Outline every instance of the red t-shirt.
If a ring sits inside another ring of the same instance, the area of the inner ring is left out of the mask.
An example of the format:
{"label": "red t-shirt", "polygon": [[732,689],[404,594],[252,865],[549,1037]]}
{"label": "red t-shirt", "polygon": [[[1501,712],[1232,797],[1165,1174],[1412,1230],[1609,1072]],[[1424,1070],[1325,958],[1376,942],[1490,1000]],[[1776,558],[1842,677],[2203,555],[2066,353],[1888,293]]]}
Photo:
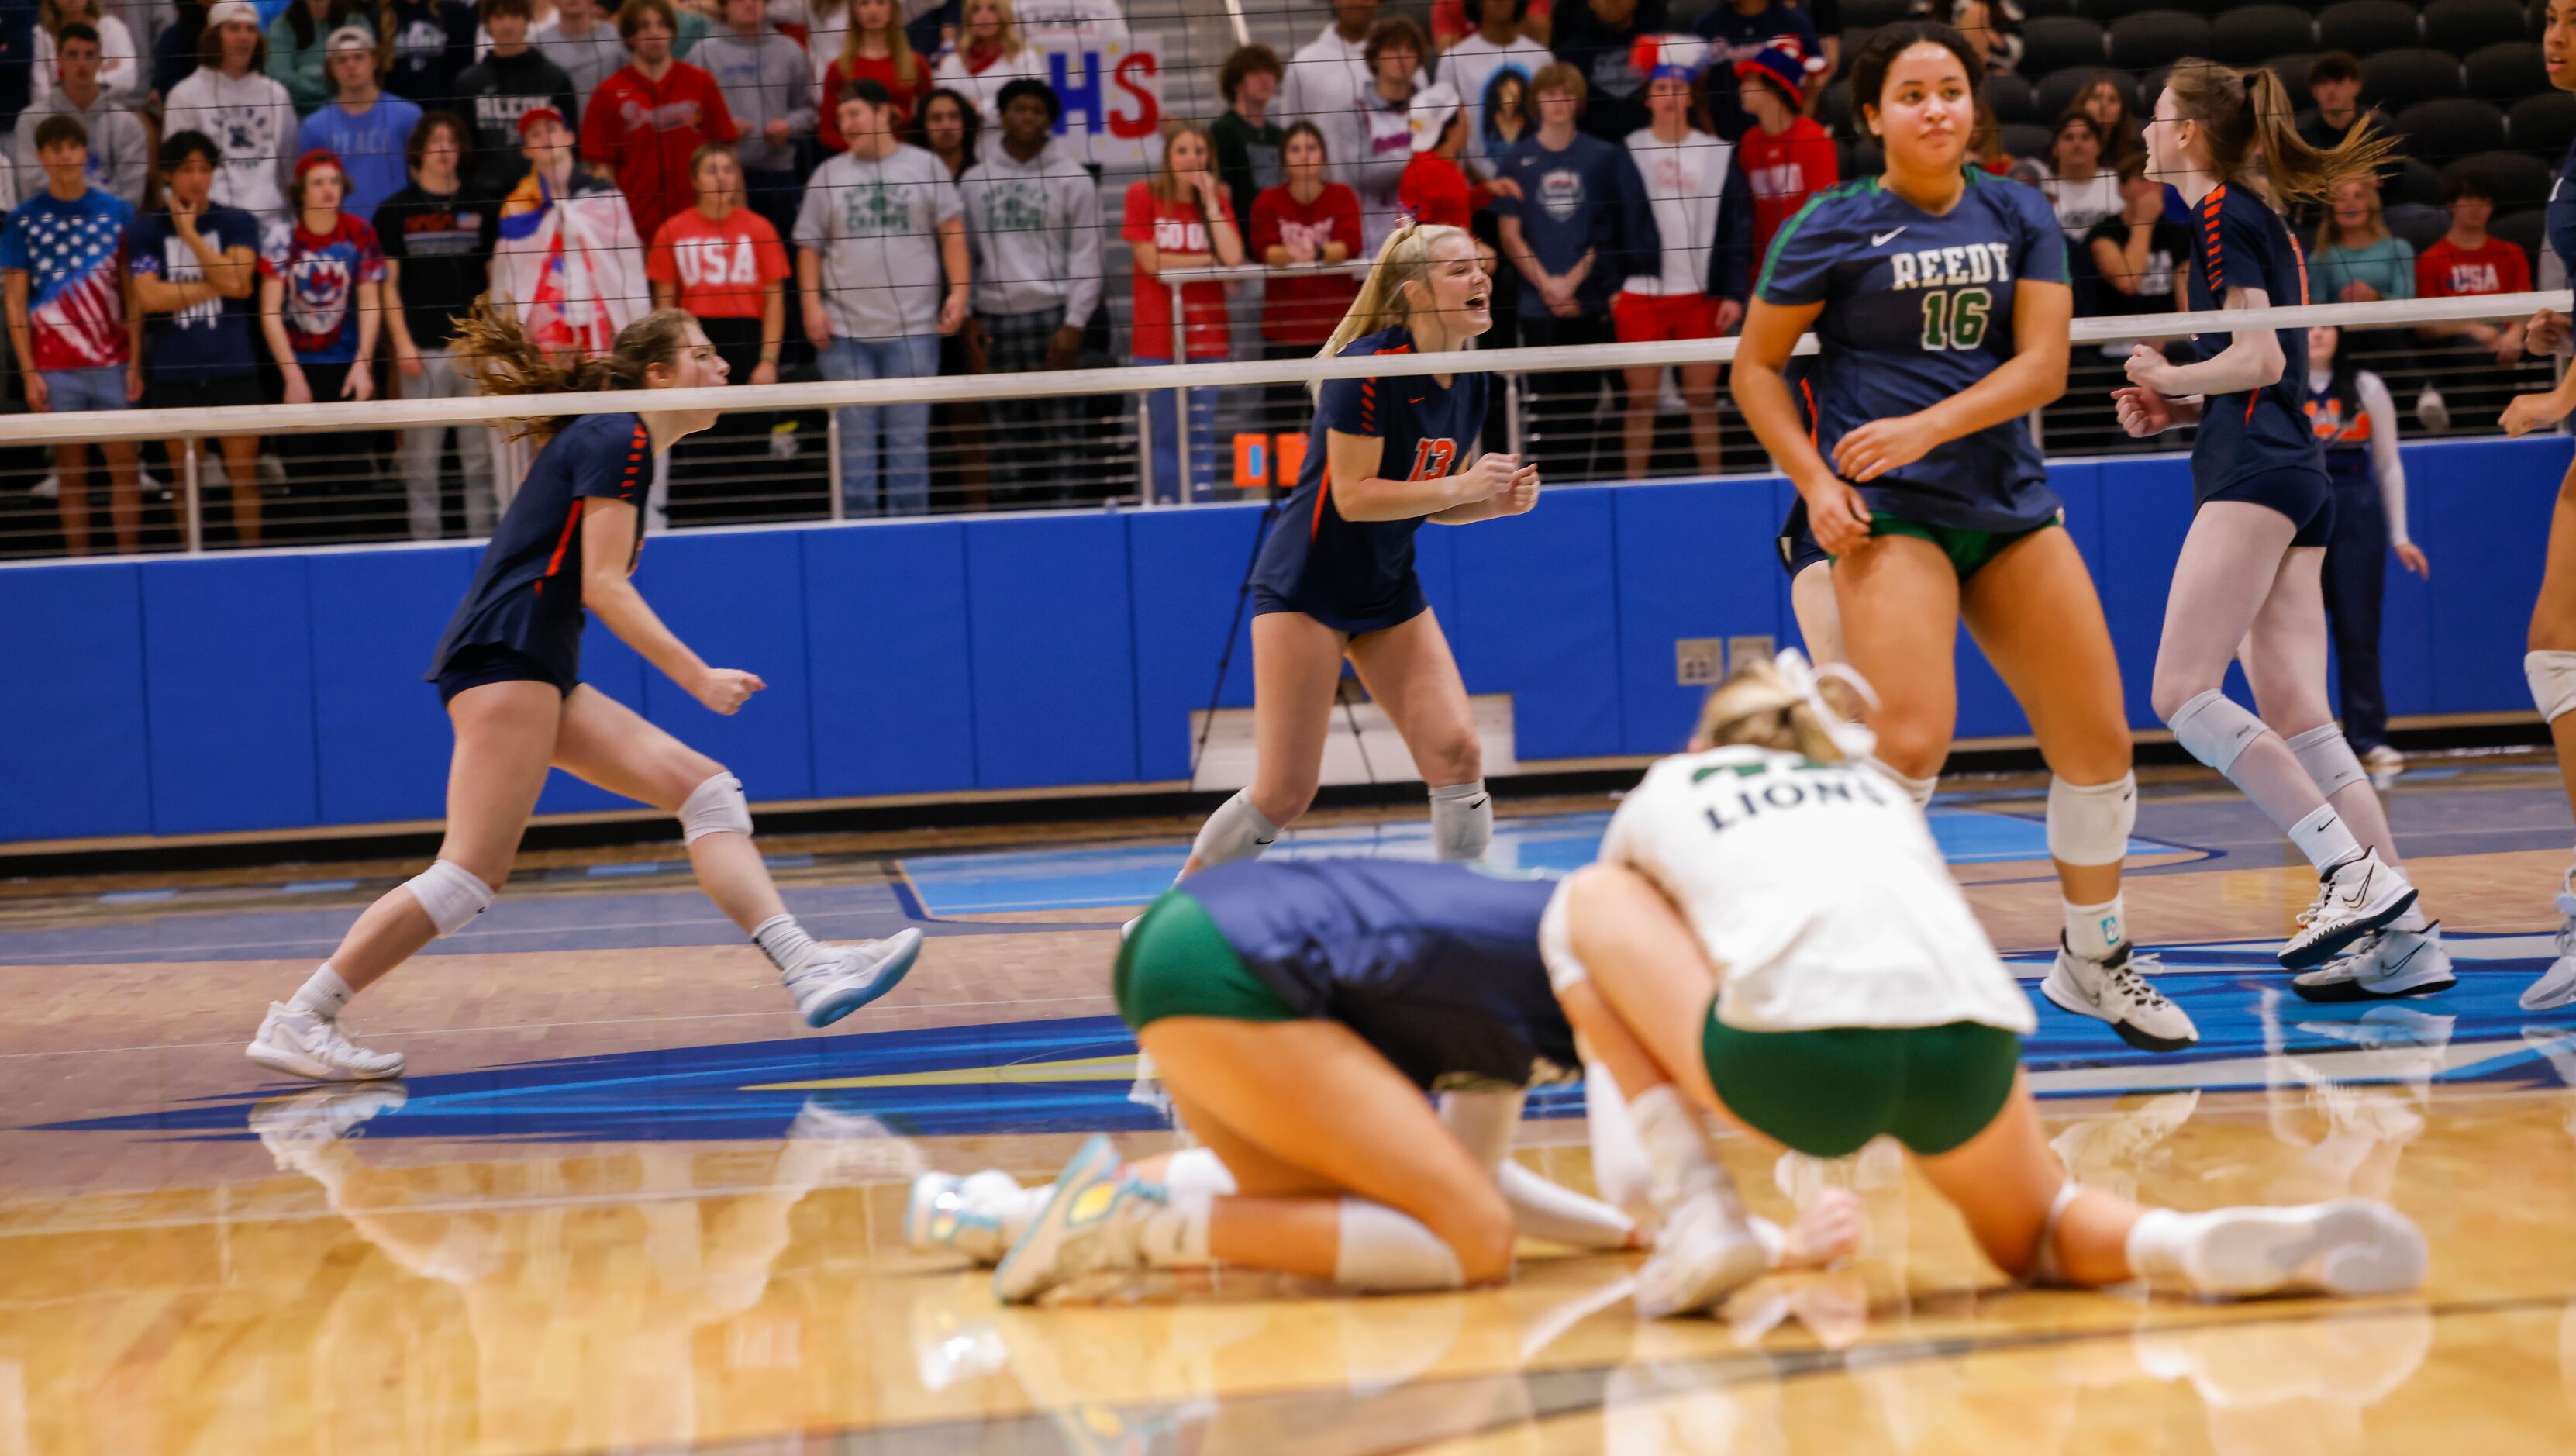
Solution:
{"label": "red t-shirt", "polygon": [[1399,181],[1398,202],[1417,224],[1469,227],[1476,204],[1475,189],[1471,189],[1464,174],[1454,161],[1429,153],[1417,153],[1408,164]]}
{"label": "red t-shirt", "polygon": [[[1163,253],[1213,254],[1207,223],[1196,201],[1166,202],[1156,200],[1149,180],[1132,183],[1126,196],[1121,235],[1128,243],[1150,243]],[[1230,354],[1230,324],[1224,283],[1209,281],[1184,284],[1182,301],[1186,352],[1190,359],[1223,358]],[[1140,360],[1170,361],[1173,319],[1170,287],[1145,273],[1140,262],[1133,275],[1132,356]],[[1225,222],[1234,223],[1230,201],[1220,188],[1216,198]]]}
{"label": "red t-shirt", "polygon": [[2520,246],[2491,236],[2479,249],[2462,249],[2446,236],[2423,251],[2416,260],[2417,295],[2424,298],[2471,296],[2530,291],[2532,285],[2528,261]]}
{"label": "red t-shirt", "polygon": [[860,58],[853,64],[837,58],[827,68],[816,134],[823,146],[835,153],[848,150],[848,143],[837,124],[839,95],[849,81],[868,79],[881,83],[889,93],[896,126],[907,125],[921,101],[933,87],[932,69],[927,61],[915,56],[913,81],[906,85],[898,76],[892,58]]}
{"label": "red t-shirt", "polygon": [[1774,234],[1814,195],[1838,183],[1838,158],[1831,135],[1812,118],[1801,117],[1776,138],[1757,126],[1749,129],[1738,143],[1737,164],[1743,168],[1753,200],[1754,263],[1757,276]]}
{"label": "red t-shirt", "polygon": [[[1254,260],[1267,261],[1268,250],[1300,236],[1313,244],[1319,258],[1329,243],[1342,242],[1351,257],[1358,257],[1363,240],[1360,205],[1355,192],[1341,183],[1327,182],[1311,206],[1297,202],[1285,184],[1260,191],[1253,202],[1247,251]],[[1274,275],[1265,282],[1262,335],[1275,343],[1321,347],[1358,294],[1359,278],[1348,274],[1319,273],[1311,275]]]}
{"label": "red t-shirt", "polygon": [[582,118],[579,154],[583,160],[610,166],[631,210],[640,238],[654,238],[666,217],[695,206],[695,191],[688,165],[697,148],[710,141],[735,142],[739,133],[718,85],[706,70],[676,61],[658,84],[648,80],[634,64],[622,68],[599,84]]}
{"label": "red t-shirt", "polygon": [[772,224],[747,207],[737,206],[721,222],[709,220],[696,206],[670,216],[655,236],[647,255],[647,276],[653,283],[678,284],[677,307],[699,318],[761,318],[764,288],[789,276],[788,256]]}

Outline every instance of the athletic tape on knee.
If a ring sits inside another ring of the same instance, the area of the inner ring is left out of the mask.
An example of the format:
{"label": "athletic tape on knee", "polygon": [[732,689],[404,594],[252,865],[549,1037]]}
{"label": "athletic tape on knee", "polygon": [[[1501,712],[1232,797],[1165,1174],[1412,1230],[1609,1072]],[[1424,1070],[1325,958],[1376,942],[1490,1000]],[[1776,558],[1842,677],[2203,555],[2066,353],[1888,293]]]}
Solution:
{"label": "athletic tape on knee", "polygon": [[1239,790],[1210,815],[1194,842],[1193,855],[1204,868],[1257,857],[1277,838],[1281,828],[1267,819],[1248,797],[1248,790]]}
{"label": "athletic tape on knee", "polygon": [[739,779],[728,773],[719,773],[697,786],[682,804],[677,815],[684,829],[684,842],[693,843],[706,836],[719,833],[753,834],[753,822]]}
{"label": "athletic tape on knee", "polygon": [[2136,818],[2136,782],[2133,774],[2125,774],[2119,780],[2095,785],[2076,785],[2052,776],[2046,812],[2046,832],[2050,855],[2059,862],[2080,867],[2120,864]]}
{"label": "athletic tape on knee", "polygon": [[2081,1186],[2071,1179],[2063,1184],[2053,1199],[2039,1236],[2027,1280],[2031,1285],[2048,1286],[2064,1283],[2064,1276],[2057,1254],[2057,1234],[2064,1212],[2081,1191]]}
{"label": "athletic tape on knee", "polygon": [[1538,933],[1539,952],[1553,988],[1560,994],[1589,979],[1588,969],[1578,958],[1572,946],[1568,902],[1570,880],[1559,883],[1543,911]]}
{"label": "athletic tape on knee", "polygon": [[2167,722],[2178,743],[2198,761],[2227,775],[2244,749],[2268,730],[2258,717],[2217,690],[2208,690],[2189,700]]}
{"label": "athletic tape on knee", "polygon": [[2546,722],[2553,722],[2559,717],[2576,710],[2576,651],[2533,651],[2526,654],[2525,665],[2526,675],[2535,704]]}
{"label": "athletic tape on knee", "polygon": [[1438,1100],[1439,1117],[1477,1164],[1490,1174],[1504,1164],[1519,1126],[1525,1095],[1521,1088],[1496,1086],[1465,1088],[1440,1093]]}
{"label": "athletic tape on knee", "polygon": [[1881,760],[1871,757],[1862,761],[1895,785],[1919,808],[1927,808],[1937,788],[1938,776],[1917,778],[1902,774]]}
{"label": "athletic tape on knee", "polygon": [[2342,788],[2367,781],[2367,773],[2338,724],[2329,723],[2285,740],[2303,769],[2314,782],[2321,793],[2329,799]]}
{"label": "athletic tape on knee", "polygon": [[1349,1288],[1373,1292],[1409,1292],[1458,1289],[1465,1283],[1462,1266],[1455,1252],[1427,1226],[1397,1210],[1365,1200],[1347,1197],[1339,1201],[1339,1235],[1334,1282]]}
{"label": "athletic tape on knee", "polygon": [[442,938],[450,936],[469,924],[495,901],[495,891],[480,877],[452,862],[437,859],[429,868],[405,883],[428,915]]}
{"label": "athletic tape on knee", "polygon": [[1492,804],[1482,778],[1466,784],[1429,788],[1432,829],[1437,857],[1444,862],[1471,862],[1484,859],[1492,837]]}
{"label": "athletic tape on knee", "polygon": [[1201,1147],[1181,1150],[1169,1155],[1162,1183],[1175,1198],[1230,1196],[1237,1191],[1237,1183],[1230,1171],[1212,1149]]}

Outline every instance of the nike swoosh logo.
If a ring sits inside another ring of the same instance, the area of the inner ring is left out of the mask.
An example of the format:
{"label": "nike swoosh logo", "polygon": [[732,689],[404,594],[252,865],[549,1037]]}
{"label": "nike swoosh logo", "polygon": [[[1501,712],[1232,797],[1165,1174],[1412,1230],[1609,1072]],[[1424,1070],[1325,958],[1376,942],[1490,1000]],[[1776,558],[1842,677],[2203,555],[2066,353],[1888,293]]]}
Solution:
{"label": "nike swoosh logo", "polygon": [[1906,226],[1900,226],[1899,228],[1883,234],[1876,234],[1871,237],[1871,247],[1883,246],[1906,230]]}

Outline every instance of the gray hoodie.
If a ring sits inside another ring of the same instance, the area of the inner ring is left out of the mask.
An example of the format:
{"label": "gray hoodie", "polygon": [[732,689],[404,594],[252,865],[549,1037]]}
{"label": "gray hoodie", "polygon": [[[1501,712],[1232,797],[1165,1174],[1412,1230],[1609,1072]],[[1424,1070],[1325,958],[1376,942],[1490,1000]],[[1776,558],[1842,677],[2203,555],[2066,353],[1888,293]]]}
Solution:
{"label": "gray hoodie", "polygon": [[48,116],[66,114],[81,122],[89,135],[89,183],[141,209],[150,158],[150,142],[142,120],[132,111],[117,107],[103,87],[90,110],[78,108],[59,87],[45,96],[32,101],[20,115],[12,141],[11,158],[19,197],[31,197],[48,185],[35,149],[34,134]]}
{"label": "gray hoodie", "polygon": [[971,307],[981,315],[1017,315],[1063,306],[1068,324],[1085,324],[1099,303],[1102,286],[1101,220],[1098,189],[1088,171],[1052,138],[1035,159],[1024,163],[1011,156],[998,135],[987,135],[976,162],[958,179],[974,258]]}
{"label": "gray hoodie", "polygon": [[793,137],[813,134],[817,119],[811,61],[803,47],[772,28],[747,41],[728,28],[715,28],[692,50],[690,61],[713,75],[740,133],[738,151],[745,170],[776,172],[792,170],[795,161],[793,144],[774,144],[763,137],[769,122],[783,119]]}

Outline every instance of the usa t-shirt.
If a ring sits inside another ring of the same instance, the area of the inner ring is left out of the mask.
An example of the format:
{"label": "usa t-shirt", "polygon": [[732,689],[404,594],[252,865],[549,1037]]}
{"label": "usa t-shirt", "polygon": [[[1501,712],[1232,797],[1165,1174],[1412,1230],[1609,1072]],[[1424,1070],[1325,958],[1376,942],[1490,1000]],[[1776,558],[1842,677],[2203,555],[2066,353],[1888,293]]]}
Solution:
{"label": "usa t-shirt", "polygon": [[29,274],[29,308],[35,365],[40,372],[125,365],[131,357],[125,309],[126,249],[136,210],[115,195],[91,188],[69,203],[44,190],[11,212],[0,232],[0,268]]}
{"label": "usa t-shirt", "polygon": [[[198,383],[256,367],[251,334],[256,298],[248,293],[240,298],[209,298],[174,312],[146,314],[147,366],[157,378],[180,383]],[[165,209],[143,217],[134,228],[129,268],[136,277],[149,277],[175,284],[204,281],[206,272]],[[218,257],[239,248],[259,253],[261,224],[247,212],[219,205],[210,207],[197,219],[197,233]]]}
{"label": "usa t-shirt", "polygon": [[665,220],[647,255],[647,276],[652,282],[678,285],[678,307],[699,318],[761,318],[764,288],[788,277],[786,253],[771,223],[746,207],[736,207],[722,222],[710,221],[699,208],[692,207]]}
{"label": "usa t-shirt", "polygon": [[2528,259],[2517,244],[2491,237],[2479,249],[2462,248],[2445,237],[2426,248],[2416,259],[2416,294],[2423,298],[2473,296],[2530,291],[2531,281]]}
{"label": "usa t-shirt", "polygon": [[262,258],[261,273],[284,284],[283,319],[293,352],[300,363],[345,364],[355,361],[358,342],[357,288],[381,282],[385,275],[384,259],[371,226],[343,212],[329,234],[311,234],[299,220],[285,241]]}

